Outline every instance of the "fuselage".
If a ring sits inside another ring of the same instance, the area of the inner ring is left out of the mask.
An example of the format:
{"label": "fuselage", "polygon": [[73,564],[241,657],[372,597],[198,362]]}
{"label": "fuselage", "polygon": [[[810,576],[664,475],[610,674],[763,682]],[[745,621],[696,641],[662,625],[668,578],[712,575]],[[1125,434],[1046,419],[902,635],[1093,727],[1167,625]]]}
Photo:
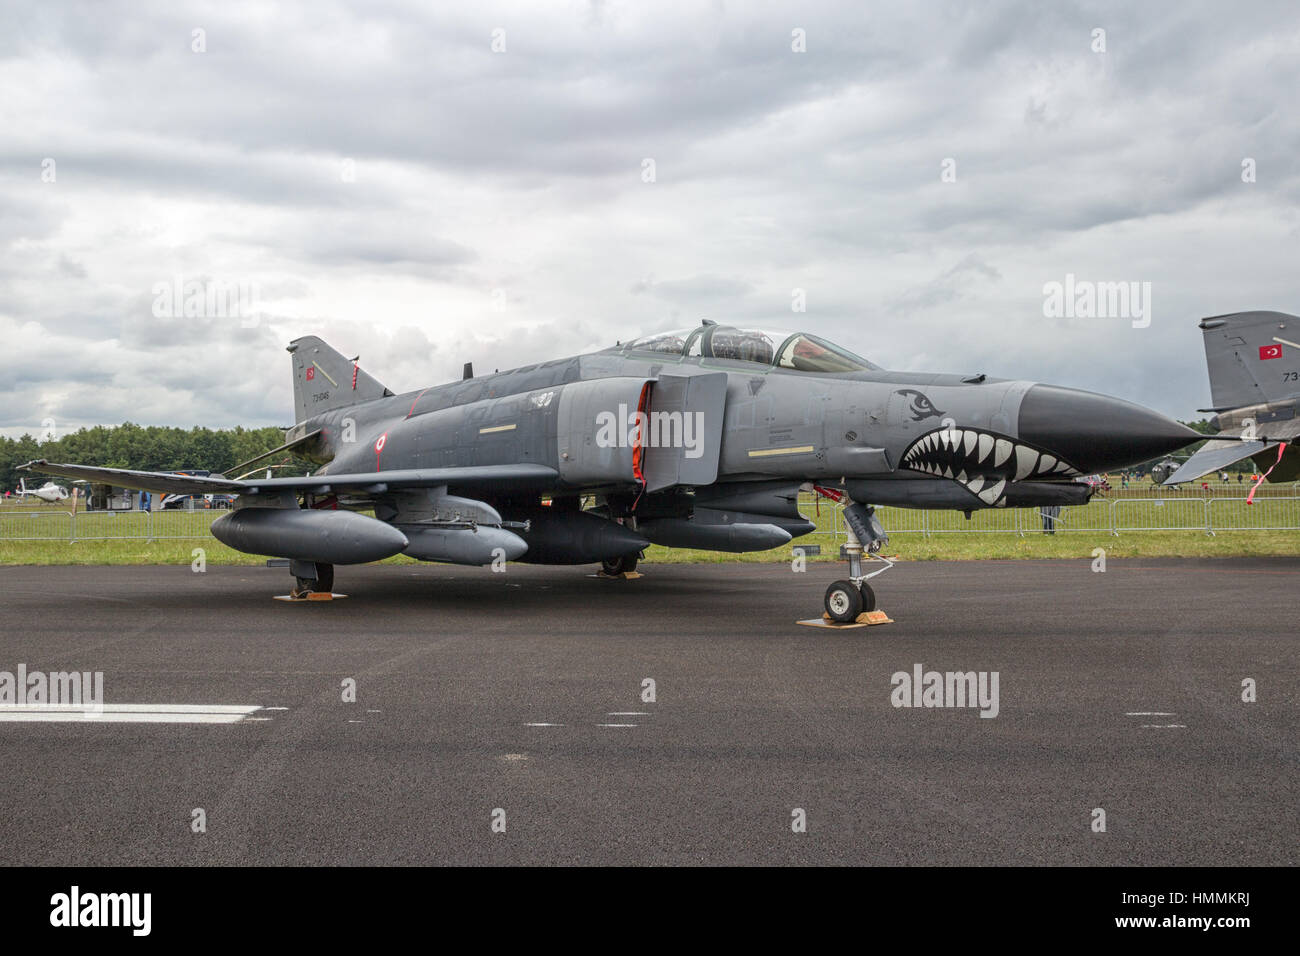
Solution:
{"label": "fuselage", "polygon": [[[855,482],[878,503],[900,503],[928,507],[991,507],[1007,504],[1007,490],[1017,482],[1058,482],[1144,460],[1187,441],[1182,426],[1129,402],[1026,381],[868,369],[845,372],[808,372],[725,358],[673,355],[616,348],[419,390],[327,412],[297,425],[291,436],[321,429],[321,436],[302,452],[323,464],[319,474],[533,462],[554,468],[560,477],[539,493],[635,488],[638,476],[625,467],[637,438],[634,418],[638,409],[649,418],[656,412],[655,386],[668,379],[707,376],[724,383],[723,400],[707,407],[678,409],[685,417],[697,413],[716,446],[699,450],[716,460],[715,481],[789,480],[834,483]],[[618,424],[613,448],[598,448],[601,428],[612,417]],[[655,434],[642,432],[647,459],[653,457]]]}

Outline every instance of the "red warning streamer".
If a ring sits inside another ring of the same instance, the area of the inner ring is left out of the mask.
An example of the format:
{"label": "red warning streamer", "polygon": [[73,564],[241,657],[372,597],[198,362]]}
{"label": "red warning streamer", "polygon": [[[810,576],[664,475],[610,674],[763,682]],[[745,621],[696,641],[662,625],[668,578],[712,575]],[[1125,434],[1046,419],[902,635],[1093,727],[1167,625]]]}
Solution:
{"label": "red warning streamer", "polygon": [[1253,499],[1257,490],[1272,471],[1281,460],[1287,446],[1287,442],[1280,442],[1277,460],[1259,478],[1254,484],[1251,489],[1246,500],[1247,504],[1253,504]]}
{"label": "red warning streamer", "polygon": [[818,485],[814,483],[812,488],[816,494],[815,501],[816,515],[820,517],[820,500],[824,497],[829,499],[837,503],[841,502],[845,496],[843,492]]}

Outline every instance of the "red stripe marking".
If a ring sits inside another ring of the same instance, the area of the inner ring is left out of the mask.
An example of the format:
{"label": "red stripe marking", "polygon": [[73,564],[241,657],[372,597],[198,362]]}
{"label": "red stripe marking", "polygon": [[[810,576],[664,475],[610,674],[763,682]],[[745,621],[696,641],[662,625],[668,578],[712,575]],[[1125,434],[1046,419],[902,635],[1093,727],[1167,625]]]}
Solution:
{"label": "red stripe marking", "polygon": [[412,415],[415,407],[419,400],[429,389],[427,388],[419,393],[413,402],[406,418],[409,419]]}

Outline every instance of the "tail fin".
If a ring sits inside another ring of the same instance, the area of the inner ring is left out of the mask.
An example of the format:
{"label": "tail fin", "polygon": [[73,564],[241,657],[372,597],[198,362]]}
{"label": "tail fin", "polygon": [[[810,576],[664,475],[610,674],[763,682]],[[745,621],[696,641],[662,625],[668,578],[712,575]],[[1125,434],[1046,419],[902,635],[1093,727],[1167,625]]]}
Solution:
{"label": "tail fin", "polygon": [[1204,318],[1198,325],[1202,328],[1214,410],[1224,410],[1284,399],[1295,395],[1299,389],[1293,376],[1288,386],[1286,372],[1295,373],[1300,363],[1300,317],[1273,311],[1250,311]]}
{"label": "tail fin", "polygon": [[317,336],[304,336],[292,341],[287,349],[291,354],[296,421],[301,422],[323,412],[393,395],[391,391],[359,367],[354,360],[347,359]]}

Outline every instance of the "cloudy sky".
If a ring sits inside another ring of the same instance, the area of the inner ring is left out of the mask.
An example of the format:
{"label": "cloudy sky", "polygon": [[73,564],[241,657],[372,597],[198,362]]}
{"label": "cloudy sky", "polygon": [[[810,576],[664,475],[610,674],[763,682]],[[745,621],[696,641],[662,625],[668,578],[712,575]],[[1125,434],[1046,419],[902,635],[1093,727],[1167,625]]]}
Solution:
{"label": "cloudy sky", "polygon": [[[708,3],[405,4],[389,0],[283,5],[0,1],[0,335],[7,373],[0,382],[0,433],[99,423],[290,425],[289,339],[318,333],[398,392],[459,377],[462,362],[491,371],[583,351],[705,319],[816,331],[890,368],[984,373],[1098,389],[1186,418],[1209,402],[1198,318],[1259,307],[1300,313],[1300,4],[1278,3]],[[1045,284],[1075,281],[1151,283],[1150,320],[1045,316]],[[235,291],[242,308],[169,309],[163,288]]]}

